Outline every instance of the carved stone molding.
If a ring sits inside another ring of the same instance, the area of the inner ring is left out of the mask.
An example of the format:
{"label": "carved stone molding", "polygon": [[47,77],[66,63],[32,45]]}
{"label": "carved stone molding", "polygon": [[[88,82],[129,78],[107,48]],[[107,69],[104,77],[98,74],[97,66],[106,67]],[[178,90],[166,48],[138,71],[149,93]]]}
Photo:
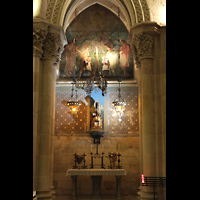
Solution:
{"label": "carved stone molding", "polygon": [[43,52],[42,47],[43,49],[43,44],[47,34],[48,30],[47,31],[48,27],[46,24],[40,23],[33,23],[33,56],[37,56],[42,57]]}

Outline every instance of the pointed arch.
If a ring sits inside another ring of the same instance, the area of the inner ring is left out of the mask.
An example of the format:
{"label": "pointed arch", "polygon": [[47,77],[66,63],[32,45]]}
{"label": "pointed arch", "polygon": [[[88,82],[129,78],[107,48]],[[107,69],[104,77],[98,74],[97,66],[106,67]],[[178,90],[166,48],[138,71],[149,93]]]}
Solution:
{"label": "pointed arch", "polygon": [[128,31],[130,31],[131,27],[138,23],[146,22],[150,21],[150,17],[148,5],[146,1],[147,0],[132,0],[128,1],[124,0],[49,0],[48,3],[46,15],[46,20],[50,22],[51,23],[56,24],[64,28],[64,32],[68,26],[75,17],[75,10],[77,11],[77,15],[92,5],[96,4],[97,3],[105,7],[115,14],[116,15],[118,15],[118,6],[120,9],[120,18],[125,25]]}

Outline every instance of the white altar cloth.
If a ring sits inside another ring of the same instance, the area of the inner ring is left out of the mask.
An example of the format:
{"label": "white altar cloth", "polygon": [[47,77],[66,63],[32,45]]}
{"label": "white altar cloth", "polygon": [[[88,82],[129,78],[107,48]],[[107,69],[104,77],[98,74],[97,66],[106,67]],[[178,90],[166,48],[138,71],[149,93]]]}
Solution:
{"label": "white altar cloth", "polygon": [[91,176],[92,180],[92,194],[91,199],[98,200],[96,199],[101,200],[101,182],[102,176],[110,176],[114,175],[116,178],[116,199],[118,200],[122,200],[121,197],[120,193],[121,177],[124,175],[126,175],[126,170],[124,169],[68,169],[66,175],[70,175],[72,179],[72,198],[73,200],[77,200],[77,177],[80,176]]}
{"label": "white altar cloth", "polygon": [[95,176],[108,175],[112,175],[119,176],[126,175],[126,170],[124,169],[68,169],[66,175],[80,175],[84,176],[82,175]]}

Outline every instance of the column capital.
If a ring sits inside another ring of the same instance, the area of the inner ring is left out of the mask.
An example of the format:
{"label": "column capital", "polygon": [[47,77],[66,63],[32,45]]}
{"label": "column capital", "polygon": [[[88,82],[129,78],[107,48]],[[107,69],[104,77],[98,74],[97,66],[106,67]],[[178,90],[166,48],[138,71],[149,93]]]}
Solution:
{"label": "column capital", "polygon": [[61,53],[62,53],[64,49],[64,45],[67,44],[66,36],[65,36],[63,28],[57,25],[52,24],[46,21],[47,20],[38,19],[34,19],[33,22],[33,56],[39,56],[40,58],[53,60],[55,64],[59,63],[61,57]]}
{"label": "column capital", "polygon": [[133,45],[133,49],[135,57],[136,57],[136,61],[140,61],[145,58],[153,58],[152,49],[153,51],[153,38],[151,34],[147,33],[138,33],[134,35]]}
{"label": "column capital", "polygon": [[[131,36],[131,43],[133,50],[134,56],[137,64],[138,62],[139,64],[141,60],[147,58],[153,58],[153,50],[154,36],[160,34],[159,31],[160,26],[157,23],[153,22],[142,22],[144,23],[137,24],[131,28],[130,34]],[[142,65],[138,64],[137,66],[141,66]]]}
{"label": "column capital", "polygon": [[48,25],[45,23],[41,21],[33,21],[33,56],[43,57],[42,56],[43,52],[42,47],[43,49],[43,44],[47,34],[48,30]]}
{"label": "column capital", "polygon": [[52,64],[56,65],[59,61],[60,63],[61,55],[62,51],[63,53],[64,47],[64,46],[66,42],[63,30],[59,28],[54,26],[50,26],[45,40],[44,42],[43,53],[43,59],[49,59],[53,61],[54,63]]}

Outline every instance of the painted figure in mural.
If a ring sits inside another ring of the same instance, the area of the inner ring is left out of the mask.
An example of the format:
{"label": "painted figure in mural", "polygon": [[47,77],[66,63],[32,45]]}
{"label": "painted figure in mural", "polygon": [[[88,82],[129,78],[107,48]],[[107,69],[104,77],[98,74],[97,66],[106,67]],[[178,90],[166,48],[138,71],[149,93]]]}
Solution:
{"label": "painted figure in mural", "polygon": [[110,68],[113,76],[114,74],[115,76],[116,63],[117,57],[116,56],[112,51],[110,47],[108,47],[107,50],[106,56],[108,59],[110,64]]}
{"label": "painted figure in mural", "polygon": [[83,65],[83,72],[84,74],[82,75],[87,76],[91,76],[92,72],[92,69],[91,56],[88,56],[86,60],[84,60]]}
{"label": "painted figure in mural", "polygon": [[129,60],[130,52],[130,48],[128,44],[127,45],[125,40],[121,40],[121,43],[122,45],[119,50],[120,56],[120,66],[124,71],[124,76],[126,79],[129,75],[127,71],[127,69],[129,66]]}
{"label": "painted figure in mural", "polygon": [[105,56],[103,57],[102,58],[102,65],[103,75],[105,76],[109,76],[110,72],[109,74],[110,70],[110,64],[109,59]]}
{"label": "painted figure in mural", "polygon": [[75,39],[74,39],[68,44],[67,44],[64,51],[66,52],[66,65],[64,71],[64,72],[67,77],[71,77],[74,71],[75,57],[76,52],[75,49]]}
{"label": "painted figure in mural", "polygon": [[[89,55],[89,48],[86,46],[83,51],[78,51],[80,52],[81,64],[81,69],[79,77],[83,74],[85,70],[88,70],[91,72],[92,71],[92,68],[91,57]],[[88,76],[88,73],[85,74]],[[89,69],[91,69],[90,71]]]}

